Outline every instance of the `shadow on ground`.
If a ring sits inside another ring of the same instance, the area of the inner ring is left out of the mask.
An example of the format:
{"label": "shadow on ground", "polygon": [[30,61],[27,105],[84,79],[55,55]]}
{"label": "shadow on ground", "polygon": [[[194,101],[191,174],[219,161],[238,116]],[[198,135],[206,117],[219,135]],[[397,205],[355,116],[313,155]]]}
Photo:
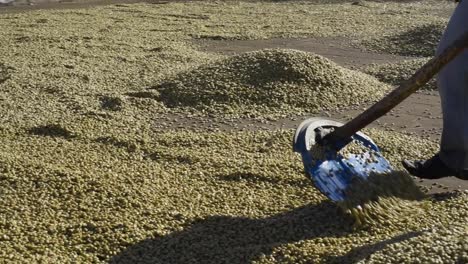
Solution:
{"label": "shadow on ground", "polygon": [[423,234],[422,230],[417,232],[411,232],[399,235],[389,239],[372,244],[367,245],[355,248],[350,251],[346,254],[341,256],[332,256],[323,261],[326,263],[354,263],[358,262],[367,258],[374,253],[381,250],[387,246],[387,245],[402,242],[409,239],[422,235]]}
{"label": "shadow on ground", "polygon": [[109,263],[247,263],[264,254],[270,254],[274,248],[283,244],[320,237],[340,237],[352,232],[352,220],[338,209],[333,203],[327,201],[320,204],[301,207],[288,212],[261,219],[225,216],[211,216],[207,218],[194,221],[183,230],[168,235],[144,240],[125,249],[117,255],[111,258]]}

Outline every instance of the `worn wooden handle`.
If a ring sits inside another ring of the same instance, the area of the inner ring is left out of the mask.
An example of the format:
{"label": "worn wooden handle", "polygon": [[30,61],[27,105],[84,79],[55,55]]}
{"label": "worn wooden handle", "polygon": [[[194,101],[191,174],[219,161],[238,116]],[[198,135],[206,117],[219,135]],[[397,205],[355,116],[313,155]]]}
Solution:
{"label": "worn wooden handle", "polygon": [[334,142],[350,138],[354,134],[388,112],[421,87],[425,84],[448,63],[461,53],[464,49],[468,47],[468,32],[458,39],[438,56],[432,59],[423,66],[409,79],[405,81],[398,87],[378,102],[353,119],[342,126],[337,128],[323,139],[327,142]]}

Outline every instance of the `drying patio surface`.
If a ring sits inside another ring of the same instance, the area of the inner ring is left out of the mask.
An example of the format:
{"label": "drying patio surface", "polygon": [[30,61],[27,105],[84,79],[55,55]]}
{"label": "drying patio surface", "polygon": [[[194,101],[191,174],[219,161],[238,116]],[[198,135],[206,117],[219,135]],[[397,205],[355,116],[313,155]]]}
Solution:
{"label": "drying patio surface", "polygon": [[[360,228],[353,227],[353,219],[322,195],[304,175],[300,157],[290,149],[295,126],[308,116],[319,115],[344,121],[354,116],[386,93],[408,73],[400,62],[428,57],[455,4],[440,1],[370,2],[333,1],[241,2],[202,1],[198,2],[108,3],[83,2],[74,4],[53,3],[0,8],[0,170],[0,260],[14,262],[203,263],[347,263],[426,262],[465,263],[468,259],[466,220],[468,216],[467,182],[451,178],[438,181],[416,181],[430,195],[422,200],[408,200],[388,196],[373,212],[374,222]],[[364,131],[373,138],[397,170],[402,158],[420,159],[429,157],[437,151],[441,125],[438,95],[428,89],[416,95]],[[427,43],[408,35],[430,34]],[[380,78],[390,72],[397,77],[390,79]],[[431,246],[438,239],[440,247]]]}

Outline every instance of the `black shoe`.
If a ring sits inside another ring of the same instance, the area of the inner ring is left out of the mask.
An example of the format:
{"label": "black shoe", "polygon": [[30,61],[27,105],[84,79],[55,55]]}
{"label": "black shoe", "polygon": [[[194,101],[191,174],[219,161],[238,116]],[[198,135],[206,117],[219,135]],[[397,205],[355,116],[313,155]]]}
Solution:
{"label": "black shoe", "polygon": [[[413,161],[403,160],[402,163],[403,167],[411,174],[417,177],[424,179],[437,179],[450,176],[455,176],[459,175],[463,176],[462,174],[458,173],[454,170],[448,167],[443,163],[438,154],[435,154],[431,159],[424,161]],[[464,175],[465,177],[468,175]]]}

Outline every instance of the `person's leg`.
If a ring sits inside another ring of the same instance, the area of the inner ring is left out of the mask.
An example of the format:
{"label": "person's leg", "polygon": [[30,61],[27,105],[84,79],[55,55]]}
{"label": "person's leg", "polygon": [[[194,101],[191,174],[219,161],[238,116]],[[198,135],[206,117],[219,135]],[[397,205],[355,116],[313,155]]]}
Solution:
{"label": "person's leg", "polygon": [[[450,176],[456,176],[463,179],[468,179],[468,70],[468,51],[465,51],[443,68],[438,75],[437,80],[441,101],[443,116],[443,130],[440,147],[440,152],[430,159],[426,161],[403,161],[403,166],[412,174],[419,177],[432,179]],[[464,33],[468,31],[468,25],[465,20],[468,16],[468,0],[463,0],[457,7],[451,18],[437,49],[437,54],[439,54],[449,46]]]}
{"label": "person's leg", "polygon": [[[468,170],[468,51],[465,51],[442,69],[438,76],[437,82],[441,99],[443,118],[443,130],[440,148],[440,159],[450,168],[456,171]],[[468,31],[468,25],[466,20],[468,16],[468,0],[464,0],[459,4],[451,18],[446,30],[440,42],[437,52],[438,55],[464,33]]]}

